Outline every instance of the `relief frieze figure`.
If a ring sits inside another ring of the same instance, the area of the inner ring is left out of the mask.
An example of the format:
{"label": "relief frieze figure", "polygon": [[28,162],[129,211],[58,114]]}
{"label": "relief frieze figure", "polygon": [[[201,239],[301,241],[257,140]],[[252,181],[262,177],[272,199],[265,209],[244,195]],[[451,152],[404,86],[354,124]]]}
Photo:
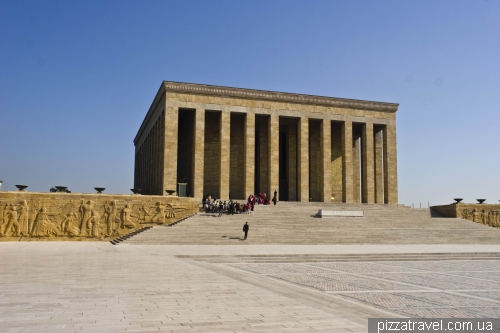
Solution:
{"label": "relief frieze figure", "polygon": [[10,205],[8,210],[6,214],[6,223],[5,229],[3,232],[3,236],[8,236],[12,235],[19,236],[20,234],[20,226],[18,222],[18,214],[16,206]]}
{"label": "relief frieze figure", "polygon": [[117,215],[118,213],[115,199],[108,204],[104,204],[104,210],[106,215],[105,220],[106,218],[106,233],[109,237],[115,229],[115,225],[116,223],[121,224],[121,220],[119,219]]}
{"label": "relief frieze figure", "polygon": [[100,216],[96,210],[93,210],[91,214],[91,217],[88,222],[87,229],[90,230],[91,230],[91,237],[99,237]]}
{"label": "relief frieze figure", "polygon": [[29,236],[29,213],[30,209],[26,200],[22,200],[20,204],[20,207],[18,208],[19,216],[20,234],[23,236]]}
{"label": "relief frieze figure", "polygon": [[58,228],[51,222],[47,211],[47,208],[44,207],[40,209],[37,215],[31,232],[31,236],[39,237],[58,236],[60,235]]}
{"label": "relief frieze figure", "polygon": [[79,235],[79,230],[74,224],[77,220],[77,215],[73,212],[67,213],[64,219],[61,223],[61,230],[64,236],[65,235],[66,235],[70,237],[75,237]]}
{"label": "relief frieze figure", "polygon": [[93,201],[91,200],[90,200],[85,204],[83,199],[79,209],[79,211],[81,216],[80,227],[80,235],[84,236],[89,235],[89,230],[87,230],[88,228],[90,218],[91,220],[92,214],[92,210],[94,207]]}
{"label": "relief frieze figure", "polygon": [[128,229],[132,229],[136,226],[135,225],[132,221],[133,216],[134,217],[137,217],[137,215],[133,214],[132,210],[129,204],[126,204],[122,211],[122,220],[123,218],[122,225],[123,227]]}

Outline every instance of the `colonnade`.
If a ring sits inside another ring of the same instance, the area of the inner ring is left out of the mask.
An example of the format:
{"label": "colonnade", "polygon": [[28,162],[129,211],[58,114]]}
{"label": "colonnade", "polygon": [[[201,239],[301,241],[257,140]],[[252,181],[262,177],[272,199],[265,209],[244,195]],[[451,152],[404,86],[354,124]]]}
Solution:
{"label": "colonnade", "polygon": [[[396,129],[393,122],[383,121],[379,123],[370,118],[365,122],[338,119],[286,116],[273,112],[264,113],[231,111],[229,106],[221,110],[181,108],[167,105],[164,118],[162,191],[176,188],[179,182],[188,182],[188,195],[200,199],[208,194],[224,199],[243,199],[257,192],[272,194],[275,190],[280,194],[281,200],[362,203],[397,203]],[[285,118],[288,125],[291,129],[287,134],[284,123]],[[287,188],[287,192],[280,191],[280,185]],[[287,161],[280,155],[280,146],[282,155],[287,154]],[[256,116],[260,120],[256,129]]]}

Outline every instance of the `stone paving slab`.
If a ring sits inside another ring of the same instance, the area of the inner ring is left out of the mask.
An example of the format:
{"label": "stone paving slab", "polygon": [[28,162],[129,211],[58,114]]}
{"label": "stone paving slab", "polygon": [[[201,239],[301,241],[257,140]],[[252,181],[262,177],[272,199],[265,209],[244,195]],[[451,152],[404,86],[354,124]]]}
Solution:
{"label": "stone paving slab", "polygon": [[86,242],[28,243],[0,243],[2,262],[0,269],[0,332],[286,332],[366,332],[368,317],[416,317],[421,316],[500,317],[500,260],[391,261],[362,262],[233,263],[196,261],[179,255],[277,255],[327,255],[375,253],[429,253],[500,252],[500,246],[426,245],[395,246],[391,245],[323,246],[187,246],[114,245],[103,243]]}

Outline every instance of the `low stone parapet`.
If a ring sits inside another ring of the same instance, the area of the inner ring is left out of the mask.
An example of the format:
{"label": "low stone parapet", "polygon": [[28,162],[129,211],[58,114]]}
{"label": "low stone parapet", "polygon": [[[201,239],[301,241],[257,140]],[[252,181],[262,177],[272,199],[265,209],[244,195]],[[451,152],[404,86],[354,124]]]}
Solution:
{"label": "low stone parapet", "polygon": [[168,225],[198,211],[198,201],[192,198],[182,198],[170,196],[124,195],[61,193],[16,192],[0,192],[0,241],[37,240],[77,240],[106,241],[153,224]]}
{"label": "low stone parapet", "polygon": [[364,211],[342,211],[344,210],[339,211],[319,210],[317,214],[317,216],[322,218],[335,217],[355,217],[359,218],[360,217],[364,217]]}

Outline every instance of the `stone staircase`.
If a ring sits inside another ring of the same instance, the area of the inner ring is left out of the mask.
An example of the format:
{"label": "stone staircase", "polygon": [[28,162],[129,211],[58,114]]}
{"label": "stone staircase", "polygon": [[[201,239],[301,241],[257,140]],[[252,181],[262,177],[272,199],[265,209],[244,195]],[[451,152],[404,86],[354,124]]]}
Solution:
{"label": "stone staircase", "polygon": [[[361,204],[304,203],[290,202],[279,202],[277,206],[255,206],[255,214],[239,214],[217,217],[213,214],[200,213],[187,219],[172,227],[156,226],[125,241],[126,244],[149,244],[222,245],[297,244],[311,245],[316,244],[500,244],[500,229],[460,219],[440,217],[427,209],[414,209],[402,206]],[[320,218],[314,217],[319,209],[332,210],[364,210],[365,218]],[[249,222],[250,228],[248,239],[243,241],[242,227],[245,222]]]}

